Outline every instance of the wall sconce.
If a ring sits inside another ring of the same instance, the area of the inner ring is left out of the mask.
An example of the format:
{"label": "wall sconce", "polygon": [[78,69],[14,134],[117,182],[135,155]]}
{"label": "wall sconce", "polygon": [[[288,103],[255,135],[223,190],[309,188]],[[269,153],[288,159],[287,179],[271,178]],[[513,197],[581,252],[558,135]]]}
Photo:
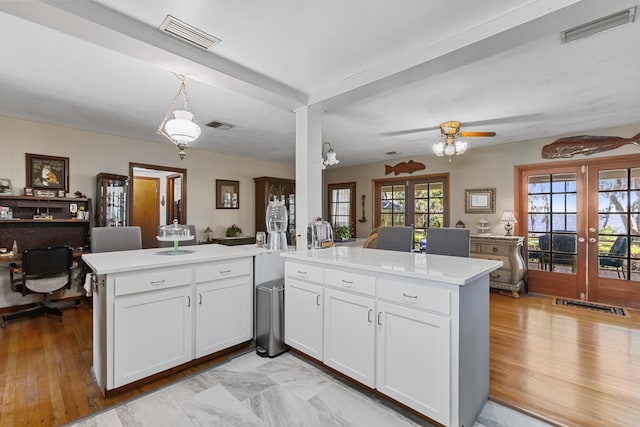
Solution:
{"label": "wall sconce", "polygon": [[[201,130],[198,124],[197,124],[191,111],[192,107],[186,90],[185,79],[183,75],[175,74],[181,83],[178,91],[171,103],[165,116],[157,129],[157,133],[164,136],[177,147],[180,159],[184,158],[186,154],[186,149],[191,147],[191,144],[201,135]],[[174,109],[175,104],[182,95],[184,102],[184,109]],[[174,118],[170,119],[172,113]]]}
{"label": "wall sconce", "polygon": [[[340,161],[337,159],[335,151],[333,151],[331,144],[328,142],[324,142],[322,148],[322,170],[325,170],[327,166],[332,166],[338,164]],[[325,145],[326,145],[330,146],[325,158],[324,149]]]}
{"label": "wall sconce", "polygon": [[512,236],[513,224],[513,223],[517,223],[517,220],[514,215],[513,212],[509,211],[504,211],[500,219],[500,222],[506,224],[504,225],[506,233],[505,236]]}

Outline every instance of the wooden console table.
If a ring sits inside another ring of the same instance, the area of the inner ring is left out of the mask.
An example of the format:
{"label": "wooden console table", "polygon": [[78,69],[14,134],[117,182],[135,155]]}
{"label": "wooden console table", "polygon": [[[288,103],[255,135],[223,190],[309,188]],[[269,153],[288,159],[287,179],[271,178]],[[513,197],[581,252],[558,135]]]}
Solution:
{"label": "wooden console table", "polygon": [[501,236],[491,235],[489,236],[471,235],[471,256],[475,258],[498,260],[503,262],[503,267],[490,273],[490,287],[503,290],[508,290],[514,298],[519,298],[519,292],[524,289],[524,277],[526,270],[526,265],[522,256],[522,250],[524,238],[519,236]]}

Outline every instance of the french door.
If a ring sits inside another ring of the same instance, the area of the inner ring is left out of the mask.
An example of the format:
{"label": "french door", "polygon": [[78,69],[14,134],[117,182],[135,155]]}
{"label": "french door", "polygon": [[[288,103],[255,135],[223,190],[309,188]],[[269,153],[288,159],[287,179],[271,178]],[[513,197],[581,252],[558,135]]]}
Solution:
{"label": "french door", "polygon": [[640,308],[640,156],[620,157],[596,159],[582,162],[574,161],[517,167],[516,172],[519,177],[518,212],[520,234],[527,237],[528,291],[598,302]]}

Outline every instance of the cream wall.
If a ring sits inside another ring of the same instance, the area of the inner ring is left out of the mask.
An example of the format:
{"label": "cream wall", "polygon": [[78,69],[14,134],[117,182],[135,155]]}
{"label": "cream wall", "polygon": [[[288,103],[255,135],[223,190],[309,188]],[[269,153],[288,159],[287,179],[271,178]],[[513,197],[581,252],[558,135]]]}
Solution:
{"label": "cream wall", "polygon": [[[209,225],[214,231],[212,237],[224,236],[225,229],[234,223],[240,226],[245,235],[255,235],[255,223],[254,212],[255,202],[253,177],[270,176],[293,179],[295,175],[295,165],[274,163],[213,153],[191,148],[184,160],[180,160],[174,147],[170,144],[131,139],[53,125],[0,116],[0,178],[11,178],[15,195],[24,188],[26,179],[25,164],[25,153],[31,153],[66,157],[70,159],[69,196],[78,191],[92,198],[95,206],[95,175],[101,172],[129,175],[129,162],[134,162],[187,169],[187,222],[196,225],[199,241],[207,238],[202,232]],[[240,210],[215,210],[215,179],[236,180],[240,182]],[[30,302],[27,298],[10,291],[6,271],[0,273],[0,308]],[[150,129],[150,138],[154,137],[155,129]],[[247,141],[248,145],[260,141]]]}
{"label": "cream wall", "polygon": [[[540,155],[543,146],[556,141],[556,137],[545,139],[506,144],[474,149],[474,138],[468,138],[469,150],[463,155],[452,158],[451,164],[446,157],[439,158],[433,155],[418,156],[410,158],[399,158],[387,161],[350,167],[329,167],[324,173],[324,187],[325,199],[323,205],[324,217],[327,218],[326,185],[331,183],[356,182],[356,219],[362,218],[361,195],[366,194],[365,211],[367,223],[356,222],[356,237],[366,237],[373,226],[373,209],[372,180],[385,178],[384,171],[385,164],[393,166],[403,161],[411,160],[424,163],[427,169],[411,174],[400,174],[401,177],[411,177],[425,174],[450,173],[450,225],[454,226],[458,220],[462,220],[468,228],[475,232],[478,219],[482,216],[489,220],[494,234],[504,234],[504,226],[497,221],[504,210],[514,210],[514,166],[519,165],[559,161],[542,159]],[[464,214],[465,189],[496,187],[496,214]],[[631,137],[640,132],[640,124],[631,126],[583,132],[590,135],[603,135]],[[640,152],[640,147],[630,144],[618,149],[593,155],[589,158],[615,156],[627,154],[636,154]],[[334,149],[339,155],[340,147],[334,143]],[[574,160],[587,157],[579,155],[570,160]],[[390,173],[386,178],[396,176]]]}

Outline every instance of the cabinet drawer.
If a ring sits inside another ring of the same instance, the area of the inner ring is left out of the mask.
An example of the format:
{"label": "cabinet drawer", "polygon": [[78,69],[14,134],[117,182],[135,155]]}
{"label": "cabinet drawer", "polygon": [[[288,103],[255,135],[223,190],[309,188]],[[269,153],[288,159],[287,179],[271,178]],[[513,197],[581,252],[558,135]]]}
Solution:
{"label": "cabinet drawer", "polygon": [[175,268],[171,269],[150,270],[131,273],[115,277],[114,286],[115,296],[127,295],[136,293],[187,285],[190,285],[192,280],[192,268]]}
{"label": "cabinet drawer", "polygon": [[507,256],[494,255],[490,254],[471,254],[471,257],[479,259],[484,259],[497,261],[501,261],[504,265],[500,268],[508,269],[511,269],[511,258]]}
{"label": "cabinet drawer", "polygon": [[361,293],[368,295],[375,296],[375,278],[371,276],[330,269],[325,269],[325,284],[335,287]]}
{"label": "cabinet drawer", "polygon": [[511,248],[509,246],[497,244],[479,244],[479,253],[483,254],[492,255],[501,255],[506,256],[510,255]]}
{"label": "cabinet drawer", "polygon": [[197,266],[195,273],[195,281],[198,283],[221,279],[225,278],[234,277],[251,274],[251,261],[250,257],[245,259],[237,259],[213,262],[206,264]]}
{"label": "cabinet drawer", "polygon": [[378,279],[377,284],[377,292],[378,298],[400,303],[448,315],[451,313],[451,291],[444,289],[433,288],[428,286],[409,283],[404,283],[400,281],[382,279]]}
{"label": "cabinet drawer", "polygon": [[285,264],[285,275],[289,277],[321,284],[323,283],[323,269],[319,267],[296,263],[287,261]]}
{"label": "cabinet drawer", "polygon": [[502,268],[494,271],[489,274],[490,278],[490,281],[498,282],[503,283],[511,283],[512,281],[512,274],[511,270]]}

